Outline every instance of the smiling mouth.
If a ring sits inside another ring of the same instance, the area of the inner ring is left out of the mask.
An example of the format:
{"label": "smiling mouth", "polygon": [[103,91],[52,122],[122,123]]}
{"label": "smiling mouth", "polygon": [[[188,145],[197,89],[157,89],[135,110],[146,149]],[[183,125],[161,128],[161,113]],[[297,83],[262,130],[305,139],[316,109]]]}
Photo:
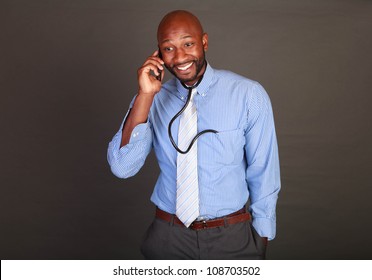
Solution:
{"label": "smiling mouth", "polygon": [[187,70],[192,66],[193,62],[191,62],[183,66],[177,66],[176,68],[181,71],[186,71]]}

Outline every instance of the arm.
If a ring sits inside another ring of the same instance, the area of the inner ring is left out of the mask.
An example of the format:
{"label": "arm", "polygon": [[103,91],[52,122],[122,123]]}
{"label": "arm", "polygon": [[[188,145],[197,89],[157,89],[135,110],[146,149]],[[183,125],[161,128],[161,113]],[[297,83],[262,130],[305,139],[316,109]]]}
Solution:
{"label": "arm", "polygon": [[160,80],[156,79],[157,78],[150,74],[152,70],[156,75],[160,75],[159,70],[163,70],[163,65],[164,63],[158,56],[158,49],[149,57],[138,71],[138,77],[139,91],[132,108],[130,111],[126,121],[125,122],[122,135],[122,139],[120,147],[122,147],[128,144],[133,128],[137,126],[138,124],[146,122],[154,97],[161,89],[161,81],[164,75],[163,71],[161,73],[162,76]]}
{"label": "arm", "polygon": [[247,162],[246,178],[250,195],[250,208],[253,218],[253,225],[260,236],[265,237],[271,240],[275,237],[276,231],[276,204],[280,187],[280,179],[278,149],[271,103],[267,94],[261,85],[257,84],[254,88],[248,105],[249,109],[248,124],[245,135],[246,139],[246,143],[245,150]]}
{"label": "arm", "polygon": [[[131,108],[128,112],[119,131],[110,143],[108,149],[107,157],[112,171],[115,175],[121,178],[126,178],[135,175],[143,165],[145,160],[151,149],[152,139],[151,125],[147,120],[154,97],[161,88],[161,81],[157,80],[151,73],[152,72],[159,76],[159,69],[163,71],[163,61],[157,56],[159,51],[155,51],[145,62],[138,71],[138,78],[139,90],[137,95],[132,104]],[[161,80],[164,74],[162,73]]]}

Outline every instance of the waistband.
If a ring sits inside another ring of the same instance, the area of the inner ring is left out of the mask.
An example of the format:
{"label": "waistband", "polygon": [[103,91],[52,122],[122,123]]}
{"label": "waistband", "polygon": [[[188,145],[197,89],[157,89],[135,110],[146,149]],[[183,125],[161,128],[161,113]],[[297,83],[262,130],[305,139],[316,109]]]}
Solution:
{"label": "waistband", "polygon": [[[194,221],[189,227],[190,229],[195,230],[199,230],[218,227],[230,225],[240,223],[246,221],[251,220],[251,216],[246,210],[244,206],[243,208],[237,211],[225,216],[219,218],[208,220],[198,221]],[[183,226],[185,227],[183,223],[179,220],[177,216],[164,211],[156,207],[156,212],[155,216],[158,218],[171,223]]]}

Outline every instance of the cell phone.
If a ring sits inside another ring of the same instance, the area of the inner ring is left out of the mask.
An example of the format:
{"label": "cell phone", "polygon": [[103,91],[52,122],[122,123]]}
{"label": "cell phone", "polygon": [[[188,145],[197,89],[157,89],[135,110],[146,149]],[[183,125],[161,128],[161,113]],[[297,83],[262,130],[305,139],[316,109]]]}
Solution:
{"label": "cell phone", "polygon": [[[162,70],[158,69],[159,73],[160,74],[156,76],[156,79],[160,81],[161,81]],[[161,60],[162,59],[162,55],[160,49],[158,49],[158,56]]]}

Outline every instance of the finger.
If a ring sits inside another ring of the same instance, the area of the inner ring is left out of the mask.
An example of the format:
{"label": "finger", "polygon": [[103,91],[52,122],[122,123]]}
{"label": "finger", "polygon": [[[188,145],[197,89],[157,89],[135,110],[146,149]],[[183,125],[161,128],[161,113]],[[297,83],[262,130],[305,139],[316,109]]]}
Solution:
{"label": "finger", "polygon": [[161,64],[164,64],[164,61],[159,57],[160,53],[160,50],[159,49],[157,50],[149,57],[157,59]]}
{"label": "finger", "polygon": [[157,48],[156,52],[155,50],[151,56],[158,56],[159,55],[159,51]]}
{"label": "finger", "polygon": [[145,62],[144,65],[151,64],[155,65],[155,66],[161,70],[164,70],[164,68],[163,64],[153,57],[149,57]]}
{"label": "finger", "polygon": [[152,56],[148,57],[148,58],[145,63],[148,61],[150,61],[158,63],[160,67],[158,68],[162,68],[164,64],[164,61],[158,57],[156,56]]}
{"label": "finger", "polygon": [[143,72],[149,75],[151,75],[151,72],[153,72],[156,76],[160,75],[158,64],[154,64],[150,62],[150,63],[143,65],[144,66],[140,68],[140,72]]}

